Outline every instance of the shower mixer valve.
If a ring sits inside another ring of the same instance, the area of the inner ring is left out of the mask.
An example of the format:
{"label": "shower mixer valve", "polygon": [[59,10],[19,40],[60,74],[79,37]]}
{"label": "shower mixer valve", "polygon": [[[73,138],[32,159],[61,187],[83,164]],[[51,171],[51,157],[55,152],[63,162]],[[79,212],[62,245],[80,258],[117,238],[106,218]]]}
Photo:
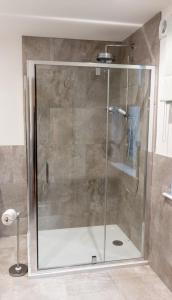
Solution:
{"label": "shower mixer valve", "polygon": [[122,116],[127,116],[127,112],[121,108],[119,107],[114,106],[110,106],[106,109],[108,109],[108,111],[114,113],[115,112],[119,112],[117,113],[124,115]]}

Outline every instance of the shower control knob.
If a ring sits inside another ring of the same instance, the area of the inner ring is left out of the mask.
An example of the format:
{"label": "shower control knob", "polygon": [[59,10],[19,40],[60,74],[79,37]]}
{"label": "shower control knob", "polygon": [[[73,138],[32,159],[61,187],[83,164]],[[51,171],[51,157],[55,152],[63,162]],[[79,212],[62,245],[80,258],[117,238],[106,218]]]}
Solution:
{"label": "shower control knob", "polygon": [[109,106],[108,109],[109,112],[114,112],[114,107],[113,106]]}

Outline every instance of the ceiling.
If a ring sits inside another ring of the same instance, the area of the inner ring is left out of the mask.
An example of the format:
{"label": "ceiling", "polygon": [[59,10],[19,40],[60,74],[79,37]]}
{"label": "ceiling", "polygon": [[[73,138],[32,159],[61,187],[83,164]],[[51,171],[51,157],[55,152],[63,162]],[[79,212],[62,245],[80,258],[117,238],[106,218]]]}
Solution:
{"label": "ceiling", "polygon": [[0,0],[0,21],[2,25],[0,27],[0,34],[6,34],[7,30],[15,33],[16,32],[22,35],[45,36],[56,37],[73,38],[121,41],[135,31],[156,14],[171,4],[171,0],[108,0],[104,1],[98,0],[29,0]]}

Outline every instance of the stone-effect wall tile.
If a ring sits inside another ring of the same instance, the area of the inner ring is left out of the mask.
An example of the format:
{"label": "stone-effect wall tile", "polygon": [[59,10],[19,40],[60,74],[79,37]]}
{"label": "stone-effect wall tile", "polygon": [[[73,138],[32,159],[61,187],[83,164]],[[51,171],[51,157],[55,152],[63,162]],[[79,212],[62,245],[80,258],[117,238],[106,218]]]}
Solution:
{"label": "stone-effect wall tile", "polygon": [[[0,168],[1,172],[0,177],[0,216],[7,208],[13,208],[21,212],[21,216],[20,233],[26,233],[27,229],[27,218],[26,185],[26,165],[25,146],[0,146]],[[0,236],[12,235],[16,235],[16,226],[4,226],[0,221]]]}
{"label": "stone-effect wall tile", "polygon": [[[105,193],[104,182],[106,161],[105,160],[106,111],[106,99],[107,71],[103,70],[96,76],[96,69],[85,68],[45,66],[37,66],[37,123],[38,127],[37,131],[38,137],[38,187],[39,207],[38,212],[39,218],[39,229],[52,229],[57,228],[96,225],[102,225],[104,219]],[[49,172],[49,183],[46,182],[46,165],[48,166]]]}
{"label": "stone-effect wall tile", "polygon": [[172,176],[172,158],[169,158],[158,155],[154,155],[153,168],[152,188],[151,209],[150,237],[150,248],[149,257],[150,263],[152,267],[155,271],[166,284],[172,291],[172,280],[171,282],[172,274],[172,263],[171,265],[172,257],[172,204],[170,200],[166,199],[162,196],[162,193],[168,191],[171,182]]}

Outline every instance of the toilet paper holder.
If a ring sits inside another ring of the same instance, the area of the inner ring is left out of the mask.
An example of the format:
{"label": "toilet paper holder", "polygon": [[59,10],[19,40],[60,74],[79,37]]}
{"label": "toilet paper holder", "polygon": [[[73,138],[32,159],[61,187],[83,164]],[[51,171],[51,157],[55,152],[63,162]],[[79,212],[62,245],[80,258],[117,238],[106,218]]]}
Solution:
{"label": "toilet paper holder", "polygon": [[[2,218],[1,218],[4,225],[11,225],[13,222],[14,221],[16,221],[16,233],[17,251],[17,263],[13,265],[9,268],[9,274],[13,277],[19,277],[23,276],[28,272],[28,268],[26,264],[24,264],[20,263],[20,246],[19,233],[20,215],[21,213],[11,209],[12,210],[7,210],[2,216]],[[12,211],[15,218],[13,218],[12,222],[11,222],[8,224],[8,211]],[[4,217],[5,215],[5,219]]]}

